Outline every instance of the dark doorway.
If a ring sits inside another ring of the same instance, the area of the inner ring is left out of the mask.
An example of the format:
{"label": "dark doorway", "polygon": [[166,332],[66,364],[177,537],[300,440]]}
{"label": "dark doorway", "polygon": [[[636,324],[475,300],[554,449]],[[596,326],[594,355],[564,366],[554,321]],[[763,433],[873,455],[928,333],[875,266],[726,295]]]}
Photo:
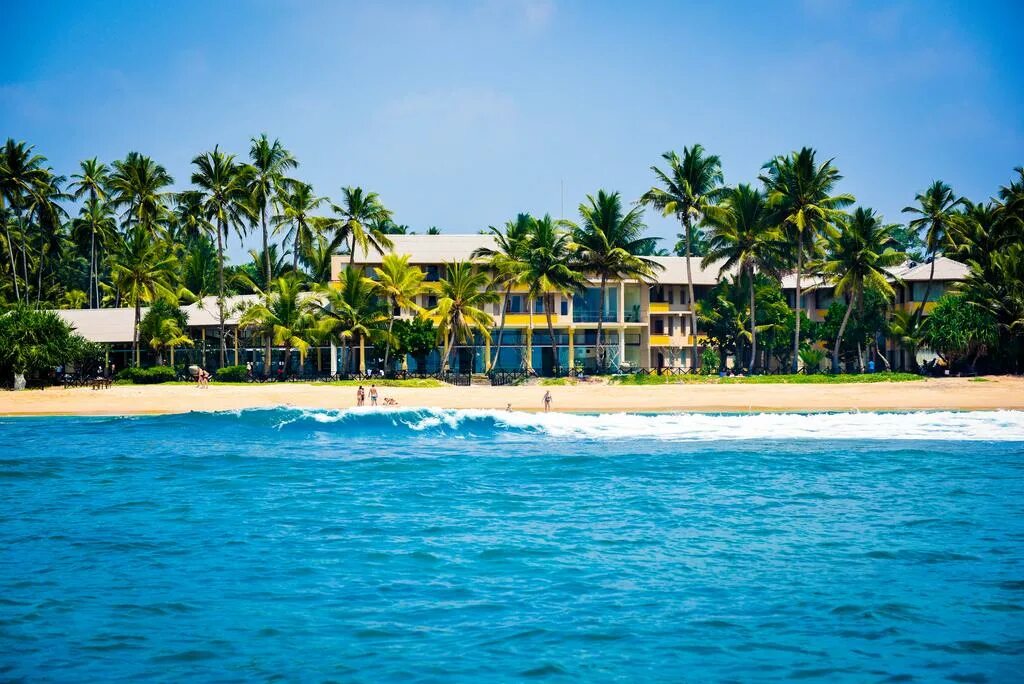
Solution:
{"label": "dark doorway", "polygon": [[552,349],[549,347],[543,347],[541,350],[541,358],[542,374],[545,376],[550,376],[554,375],[554,357],[552,353]]}

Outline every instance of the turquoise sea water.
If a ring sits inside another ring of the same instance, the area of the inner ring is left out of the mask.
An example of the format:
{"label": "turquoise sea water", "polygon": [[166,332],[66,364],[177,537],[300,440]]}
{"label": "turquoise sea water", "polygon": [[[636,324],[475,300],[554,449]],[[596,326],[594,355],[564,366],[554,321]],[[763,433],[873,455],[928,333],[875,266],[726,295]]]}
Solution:
{"label": "turquoise sea water", "polygon": [[324,680],[357,681],[486,681],[529,678],[570,681],[826,679],[832,681],[1020,681],[1024,676],[1024,413],[935,414],[550,416],[425,410],[341,412],[278,410],[131,418],[0,419],[0,680],[114,681],[147,678],[169,681]]}

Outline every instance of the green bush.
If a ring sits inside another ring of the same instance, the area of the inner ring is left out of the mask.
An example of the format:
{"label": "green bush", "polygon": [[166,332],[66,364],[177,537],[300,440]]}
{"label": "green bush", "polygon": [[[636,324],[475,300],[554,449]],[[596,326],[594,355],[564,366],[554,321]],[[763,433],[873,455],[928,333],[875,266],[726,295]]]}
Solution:
{"label": "green bush", "polygon": [[234,366],[226,366],[216,371],[215,376],[215,381],[226,382],[246,382],[248,379],[248,374],[247,367],[243,365],[236,365]]}
{"label": "green bush", "polygon": [[120,371],[115,375],[115,381],[121,382],[126,381],[135,384],[159,384],[176,380],[176,374],[173,368],[165,366],[156,366],[151,368],[127,368]]}
{"label": "green bush", "polygon": [[700,372],[705,375],[717,373],[721,360],[719,355],[716,350],[710,347],[708,347],[703,350]]}

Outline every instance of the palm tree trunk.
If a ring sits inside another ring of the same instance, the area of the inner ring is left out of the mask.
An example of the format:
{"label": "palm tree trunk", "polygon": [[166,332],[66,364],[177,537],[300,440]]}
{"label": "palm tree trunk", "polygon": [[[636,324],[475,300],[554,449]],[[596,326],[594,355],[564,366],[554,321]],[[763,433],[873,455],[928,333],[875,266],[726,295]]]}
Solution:
{"label": "palm tree trunk", "polygon": [[556,377],[559,375],[560,365],[558,355],[557,344],[554,333],[551,311],[554,304],[554,295],[549,293],[544,296],[546,320],[550,338],[550,343],[552,354],[553,369]]}
{"label": "palm tree trunk", "polygon": [[606,275],[602,274],[600,284],[600,298],[598,314],[596,344],[597,369],[598,373],[604,370],[605,365],[603,355],[603,330],[604,308],[607,292],[607,279]]}
{"label": "palm tree trunk", "polygon": [[502,344],[503,332],[505,328],[507,308],[512,286],[510,282],[506,287],[502,302],[502,308],[498,332],[498,339],[493,360],[490,364],[490,369],[493,369],[499,361]]}
{"label": "palm tree trunk", "polygon": [[[297,223],[295,230],[295,237],[293,247],[293,272],[296,277],[298,276],[297,263],[298,262],[300,229]],[[269,281],[267,284],[269,288]]]}
{"label": "palm tree trunk", "polygon": [[218,219],[218,232],[217,236],[218,248],[218,266],[219,288],[218,306],[219,312],[219,367],[224,367],[226,358],[225,321],[225,286],[224,273],[223,234],[223,227],[222,222]]}
{"label": "palm tree trunk", "polygon": [[91,230],[90,259],[90,275],[88,303],[89,308],[95,308],[94,290],[96,279],[96,267],[95,254],[96,250],[95,245],[95,225],[94,223]]}
{"label": "palm tree trunk", "polygon": [[[266,217],[266,207],[265,203],[261,210],[262,235],[265,271],[265,280],[264,286],[269,293],[272,274],[269,250],[267,218]],[[264,354],[264,378],[268,377],[269,371],[269,360],[272,354],[272,350],[271,339],[268,337],[265,341]]]}
{"label": "palm tree trunk", "polygon": [[756,363],[757,344],[756,335],[756,319],[754,270],[749,266],[748,271],[750,281],[749,285],[750,315],[751,337],[751,348],[749,370],[752,374],[755,369]]}
{"label": "palm tree trunk", "polygon": [[[929,279],[928,279],[924,296],[915,313],[915,317],[919,322],[923,314],[923,311],[929,297],[934,277],[936,256],[933,251],[932,256]],[[911,283],[911,295],[913,292],[913,286]]]}
{"label": "palm tree trunk", "polygon": [[4,225],[8,251],[10,259],[11,269],[11,273],[14,289],[16,301],[20,302],[20,291],[19,289],[16,263],[14,253],[14,245],[11,239],[8,223],[5,220]]}
{"label": "palm tree trunk", "polygon": [[389,354],[392,342],[393,326],[395,317],[394,310],[397,305],[397,299],[392,296],[391,301],[392,305],[391,314],[389,317],[388,330],[388,339],[385,345],[384,362],[384,370],[387,374],[388,368]]}
{"label": "palm tree trunk", "polygon": [[837,336],[832,353],[832,369],[833,373],[840,373],[839,358],[840,348],[843,336],[853,308],[854,300],[851,298],[847,305]]}
{"label": "palm tree trunk", "polygon": [[289,346],[285,346],[284,354],[284,358],[283,377],[286,378],[290,375],[290,355],[293,348]]}
{"label": "palm tree trunk", "polygon": [[139,329],[141,318],[141,306],[139,297],[136,296],[135,301],[133,340],[133,344],[132,351],[135,362],[135,367],[140,367],[139,338]]}
{"label": "palm tree trunk", "polygon": [[691,253],[691,241],[690,218],[688,213],[684,213],[683,218],[688,293],[690,312],[691,331],[692,343],[691,356],[691,367],[695,370],[699,368],[700,361],[697,357],[697,351],[698,347],[697,338],[697,323],[694,298],[695,298],[691,265],[690,261]]}
{"label": "palm tree trunk", "polygon": [[795,315],[795,327],[793,347],[793,355],[791,368],[793,373],[798,373],[801,318],[802,307],[801,298],[802,245],[802,231],[798,231],[797,242],[797,260],[794,309]]}

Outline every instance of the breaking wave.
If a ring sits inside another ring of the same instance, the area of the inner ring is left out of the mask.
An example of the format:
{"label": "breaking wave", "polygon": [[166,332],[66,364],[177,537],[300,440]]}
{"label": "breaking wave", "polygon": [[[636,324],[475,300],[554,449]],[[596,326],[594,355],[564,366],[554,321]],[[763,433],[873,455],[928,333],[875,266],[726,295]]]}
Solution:
{"label": "breaking wave", "polygon": [[335,410],[282,407],[209,413],[192,413],[163,419],[216,422],[235,421],[250,429],[325,431],[362,436],[447,436],[467,438],[493,438],[516,435],[574,439],[611,440],[647,439],[673,441],[772,440],[795,439],[865,440],[1024,441],[1024,411],[947,412],[863,412],[723,414],[705,413],[612,413],[602,414],[540,413],[422,408],[359,408]]}

